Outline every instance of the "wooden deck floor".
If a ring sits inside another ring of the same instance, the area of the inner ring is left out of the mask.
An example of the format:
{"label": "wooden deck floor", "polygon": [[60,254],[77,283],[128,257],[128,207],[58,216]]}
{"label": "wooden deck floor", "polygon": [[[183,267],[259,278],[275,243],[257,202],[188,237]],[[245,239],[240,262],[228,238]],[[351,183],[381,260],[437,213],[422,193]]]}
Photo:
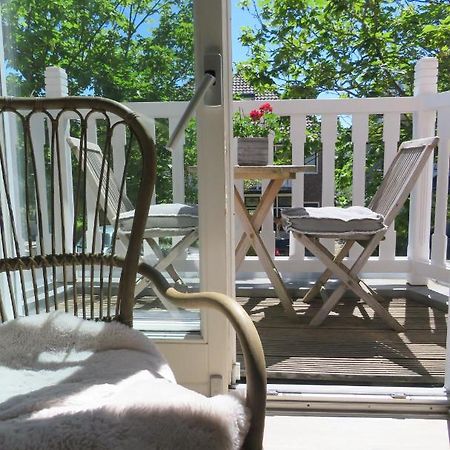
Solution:
{"label": "wooden deck floor", "polygon": [[[308,323],[320,306],[320,302],[308,305],[296,300],[295,307],[299,315],[298,323],[288,320],[277,298],[239,298],[240,302],[251,316],[261,337],[265,353],[269,381],[276,382],[285,381],[315,383],[343,383],[381,385],[442,385],[444,380],[446,333],[446,314],[443,307],[430,307],[414,298],[388,298],[385,305],[391,313],[405,328],[405,332],[399,333],[387,329],[370,308],[352,299],[344,299],[319,328],[308,327]],[[238,358],[243,364],[241,352],[238,345]]]}

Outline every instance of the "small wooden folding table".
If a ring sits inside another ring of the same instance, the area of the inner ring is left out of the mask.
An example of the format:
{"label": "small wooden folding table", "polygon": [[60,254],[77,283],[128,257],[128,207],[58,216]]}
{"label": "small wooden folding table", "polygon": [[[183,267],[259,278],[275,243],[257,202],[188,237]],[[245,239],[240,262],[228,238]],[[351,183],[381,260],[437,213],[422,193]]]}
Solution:
{"label": "small wooden folding table", "polygon": [[235,210],[241,221],[244,230],[236,249],[236,270],[241,265],[250,246],[253,247],[285,310],[289,317],[295,318],[296,314],[292,306],[292,301],[271,256],[265,246],[259,231],[276,198],[276,197],[286,179],[295,179],[297,173],[314,172],[316,166],[306,165],[269,165],[265,166],[234,166],[234,180],[243,179],[271,180],[262,195],[256,209],[252,215],[249,214],[239,190],[235,186],[234,190],[235,194]]}

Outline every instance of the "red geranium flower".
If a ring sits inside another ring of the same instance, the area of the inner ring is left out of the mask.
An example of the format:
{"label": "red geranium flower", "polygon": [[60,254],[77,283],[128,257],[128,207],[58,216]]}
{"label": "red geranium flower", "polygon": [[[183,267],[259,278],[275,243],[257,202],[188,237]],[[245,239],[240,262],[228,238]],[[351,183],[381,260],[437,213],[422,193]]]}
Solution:
{"label": "red geranium flower", "polygon": [[272,112],[273,110],[271,104],[267,102],[263,104],[259,107],[259,110],[264,113],[268,112]]}
{"label": "red geranium flower", "polygon": [[233,117],[233,132],[235,137],[267,137],[270,132],[275,132],[280,129],[281,124],[280,122],[280,118],[273,113],[272,107],[269,102],[261,104],[258,108],[251,110],[248,116],[245,116],[242,111],[237,111]]}
{"label": "red geranium flower", "polygon": [[256,109],[251,111],[250,111],[249,115],[252,120],[255,121],[259,121],[263,115],[265,113],[260,109]]}

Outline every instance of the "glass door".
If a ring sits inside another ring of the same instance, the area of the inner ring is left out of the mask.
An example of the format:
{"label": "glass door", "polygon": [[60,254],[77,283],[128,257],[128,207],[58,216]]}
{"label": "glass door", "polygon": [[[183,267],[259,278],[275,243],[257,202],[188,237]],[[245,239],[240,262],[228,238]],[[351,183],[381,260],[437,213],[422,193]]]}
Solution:
{"label": "glass door", "polygon": [[[59,85],[56,92],[72,95],[91,95],[108,97],[129,104],[153,120],[158,149],[158,181],[154,203],[182,203],[197,200],[199,205],[199,244],[192,242],[177,268],[181,275],[193,278],[194,288],[232,293],[234,280],[231,220],[229,154],[230,79],[229,0],[138,1],[114,2],[95,1],[81,4],[75,1],[61,2],[61,7],[40,2],[39,8],[20,7],[17,0],[8,0],[2,3],[3,21],[6,38],[3,76],[6,76],[10,95],[44,95],[50,93],[55,80],[44,78],[47,67],[58,66],[65,71],[68,83],[63,90]],[[149,333],[169,360],[179,382],[206,394],[225,391],[230,382],[234,344],[233,335],[225,318],[211,311],[173,311],[158,304],[158,300],[148,303],[155,314],[146,317],[138,301],[136,326]],[[168,139],[194,90],[193,86],[201,81],[206,71],[215,73],[217,80],[213,96],[207,95],[197,110],[196,132],[188,127],[185,141],[169,152],[165,147]],[[191,164],[197,166],[198,197],[189,198],[189,188],[179,176]],[[194,158],[185,151],[193,141]],[[48,36],[59,36],[55,42],[48,42]],[[160,246],[164,249],[165,239],[159,239]]]}

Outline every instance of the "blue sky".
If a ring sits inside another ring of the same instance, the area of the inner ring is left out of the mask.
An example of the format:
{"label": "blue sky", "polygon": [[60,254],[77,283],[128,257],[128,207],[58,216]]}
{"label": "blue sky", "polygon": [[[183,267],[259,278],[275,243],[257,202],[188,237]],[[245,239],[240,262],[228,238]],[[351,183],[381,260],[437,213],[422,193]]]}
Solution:
{"label": "blue sky", "polygon": [[[237,6],[238,0],[231,0],[232,8],[231,12],[232,16],[232,31],[231,29],[232,37],[232,59],[234,63],[247,59],[246,49],[239,43],[238,38],[240,34],[240,28],[245,25],[250,25],[251,26],[256,23],[255,19],[246,11],[241,9]],[[337,98],[339,97],[338,93],[332,92],[327,91],[320,94],[318,98]]]}
{"label": "blue sky", "polygon": [[238,0],[231,0],[232,8],[231,15],[232,13],[232,54],[233,62],[237,62],[247,58],[247,54],[246,56],[245,50],[239,42],[238,37],[240,34],[240,28],[245,25],[251,25],[255,23],[255,21],[248,12],[242,10],[237,6]]}

